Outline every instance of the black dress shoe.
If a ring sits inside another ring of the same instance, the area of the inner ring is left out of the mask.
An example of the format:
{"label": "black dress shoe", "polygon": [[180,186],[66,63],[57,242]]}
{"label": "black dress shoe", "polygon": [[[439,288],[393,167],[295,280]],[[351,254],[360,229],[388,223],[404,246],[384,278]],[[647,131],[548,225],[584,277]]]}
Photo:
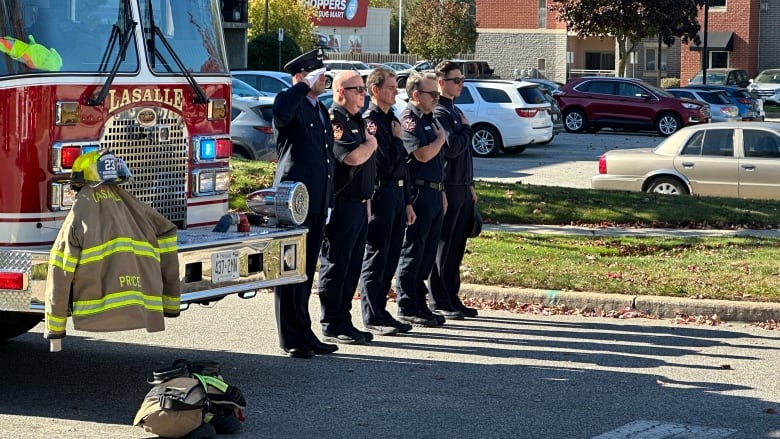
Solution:
{"label": "black dress shoe", "polygon": [[444,316],[431,312],[429,308],[424,308],[420,311],[420,315],[425,318],[435,320],[436,324],[432,326],[441,326],[446,322],[446,318]]}
{"label": "black dress shoe", "polygon": [[358,329],[353,326],[350,326],[347,330],[348,333],[351,333],[357,335],[363,336],[366,342],[370,342],[372,341],[374,337],[372,333],[367,331],[362,331]]}
{"label": "black dress shoe", "polygon": [[324,343],[316,339],[316,342],[312,342],[308,343],[309,348],[317,355],[322,355],[334,353],[338,350],[338,346],[334,344]]}
{"label": "black dress shoe", "polygon": [[413,326],[407,323],[403,323],[396,320],[391,317],[386,317],[386,322],[387,324],[396,328],[398,333],[405,333],[411,331],[413,328]]}
{"label": "black dress shoe", "polygon": [[433,327],[439,325],[438,321],[434,318],[430,318],[419,315],[405,315],[399,314],[398,319],[400,322],[415,326]]}
{"label": "black dress shoe", "polygon": [[433,309],[432,312],[433,314],[445,317],[446,319],[459,320],[464,320],[464,314],[460,311],[453,310],[437,309]]}
{"label": "black dress shoe", "polygon": [[398,329],[393,326],[381,324],[377,325],[366,325],[367,331],[373,334],[381,335],[385,336],[394,335],[398,333]]}
{"label": "black dress shoe", "polygon": [[343,331],[340,333],[323,333],[323,339],[329,342],[343,344],[361,344],[361,345],[366,343],[366,338],[362,334],[355,332],[347,331]]}
{"label": "black dress shoe", "polygon": [[477,317],[478,315],[478,310],[474,308],[466,307],[465,306],[461,309],[459,309],[463,314],[466,317],[471,317],[469,318]]}
{"label": "black dress shoe", "polygon": [[299,348],[296,347],[292,348],[283,348],[284,355],[295,358],[309,358],[314,357],[315,354],[314,351],[308,348]]}

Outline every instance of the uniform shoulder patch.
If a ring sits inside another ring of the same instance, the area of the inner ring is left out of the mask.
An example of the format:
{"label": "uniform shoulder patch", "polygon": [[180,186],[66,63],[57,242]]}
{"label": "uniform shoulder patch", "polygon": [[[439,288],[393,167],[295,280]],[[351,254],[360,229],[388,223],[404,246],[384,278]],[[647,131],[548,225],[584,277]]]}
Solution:
{"label": "uniform shoulder patch", "polygon": [[365,121],[366,128],[368,132],[372,135],[376,135],[377,129],[377,125],[375,121],[371,118],[366,118]]}
{"label": "uniform shoulder patch", "polygon": [[341,122],[333,121],[332,124],[333,133],[335,141],[336,140],[341,140],[342,137],[344,132],[344,128]]}
{"label": "uniform shoulder patch", "polygon": [[414,116],[405,116],[402,122],[402,126],[405,131],[409,132],[413,132],[415,131],[417,122]]}

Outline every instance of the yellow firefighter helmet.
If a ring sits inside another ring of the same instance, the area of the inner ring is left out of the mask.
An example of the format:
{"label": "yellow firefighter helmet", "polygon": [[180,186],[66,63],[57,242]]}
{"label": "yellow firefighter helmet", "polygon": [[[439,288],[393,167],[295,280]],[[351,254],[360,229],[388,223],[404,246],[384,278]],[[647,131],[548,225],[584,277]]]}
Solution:
{"label": "yellow firefighter helmet", "polygon": [[121,184],[126,182],[132,178],[131,172],[124,161],[116,156],[107,149],[102,149],[97,151],[93,151],[80,155],[75,161],[72,168],[71,177],[72,184],[80,186],[86,184],[94,186],[101,184]]}

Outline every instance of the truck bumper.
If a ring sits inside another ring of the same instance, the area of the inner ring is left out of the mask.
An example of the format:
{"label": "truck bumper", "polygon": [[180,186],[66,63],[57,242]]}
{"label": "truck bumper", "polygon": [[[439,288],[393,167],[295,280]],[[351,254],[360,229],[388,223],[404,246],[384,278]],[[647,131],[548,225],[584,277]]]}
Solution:
{"label": "truck bumper", "polygon": [[[243,296],[261,289],[305,281],[305,252],[307,228],[278,229],[274,228],[252,227],[250,232],[236,232],[218,233],[198,228],[178,231],[178,250],[182,308],[186,309],[191,303],[207,303],[231,294]],[[20,273],[22,280],[20,289],[9,289],[0,286],[0,311],[31,312],[44,312],[46,278],[48,270],[49,248],[35,248],[31,249],[0,250],[0,273]],[[227,277],[214,266],[215,261],[229,260],[234,264]]]}

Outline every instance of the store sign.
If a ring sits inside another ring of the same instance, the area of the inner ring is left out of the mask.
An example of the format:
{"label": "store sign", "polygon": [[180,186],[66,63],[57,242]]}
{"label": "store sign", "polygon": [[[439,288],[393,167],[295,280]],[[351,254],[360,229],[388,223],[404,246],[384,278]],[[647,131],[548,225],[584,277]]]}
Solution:
{"label": "store sign", "polygon": [[317,17],[313,20],[313,24],[320,26],[353,27],[365,27],[368,7],[368,0],[305,0],[305,5],[315,8]]}

